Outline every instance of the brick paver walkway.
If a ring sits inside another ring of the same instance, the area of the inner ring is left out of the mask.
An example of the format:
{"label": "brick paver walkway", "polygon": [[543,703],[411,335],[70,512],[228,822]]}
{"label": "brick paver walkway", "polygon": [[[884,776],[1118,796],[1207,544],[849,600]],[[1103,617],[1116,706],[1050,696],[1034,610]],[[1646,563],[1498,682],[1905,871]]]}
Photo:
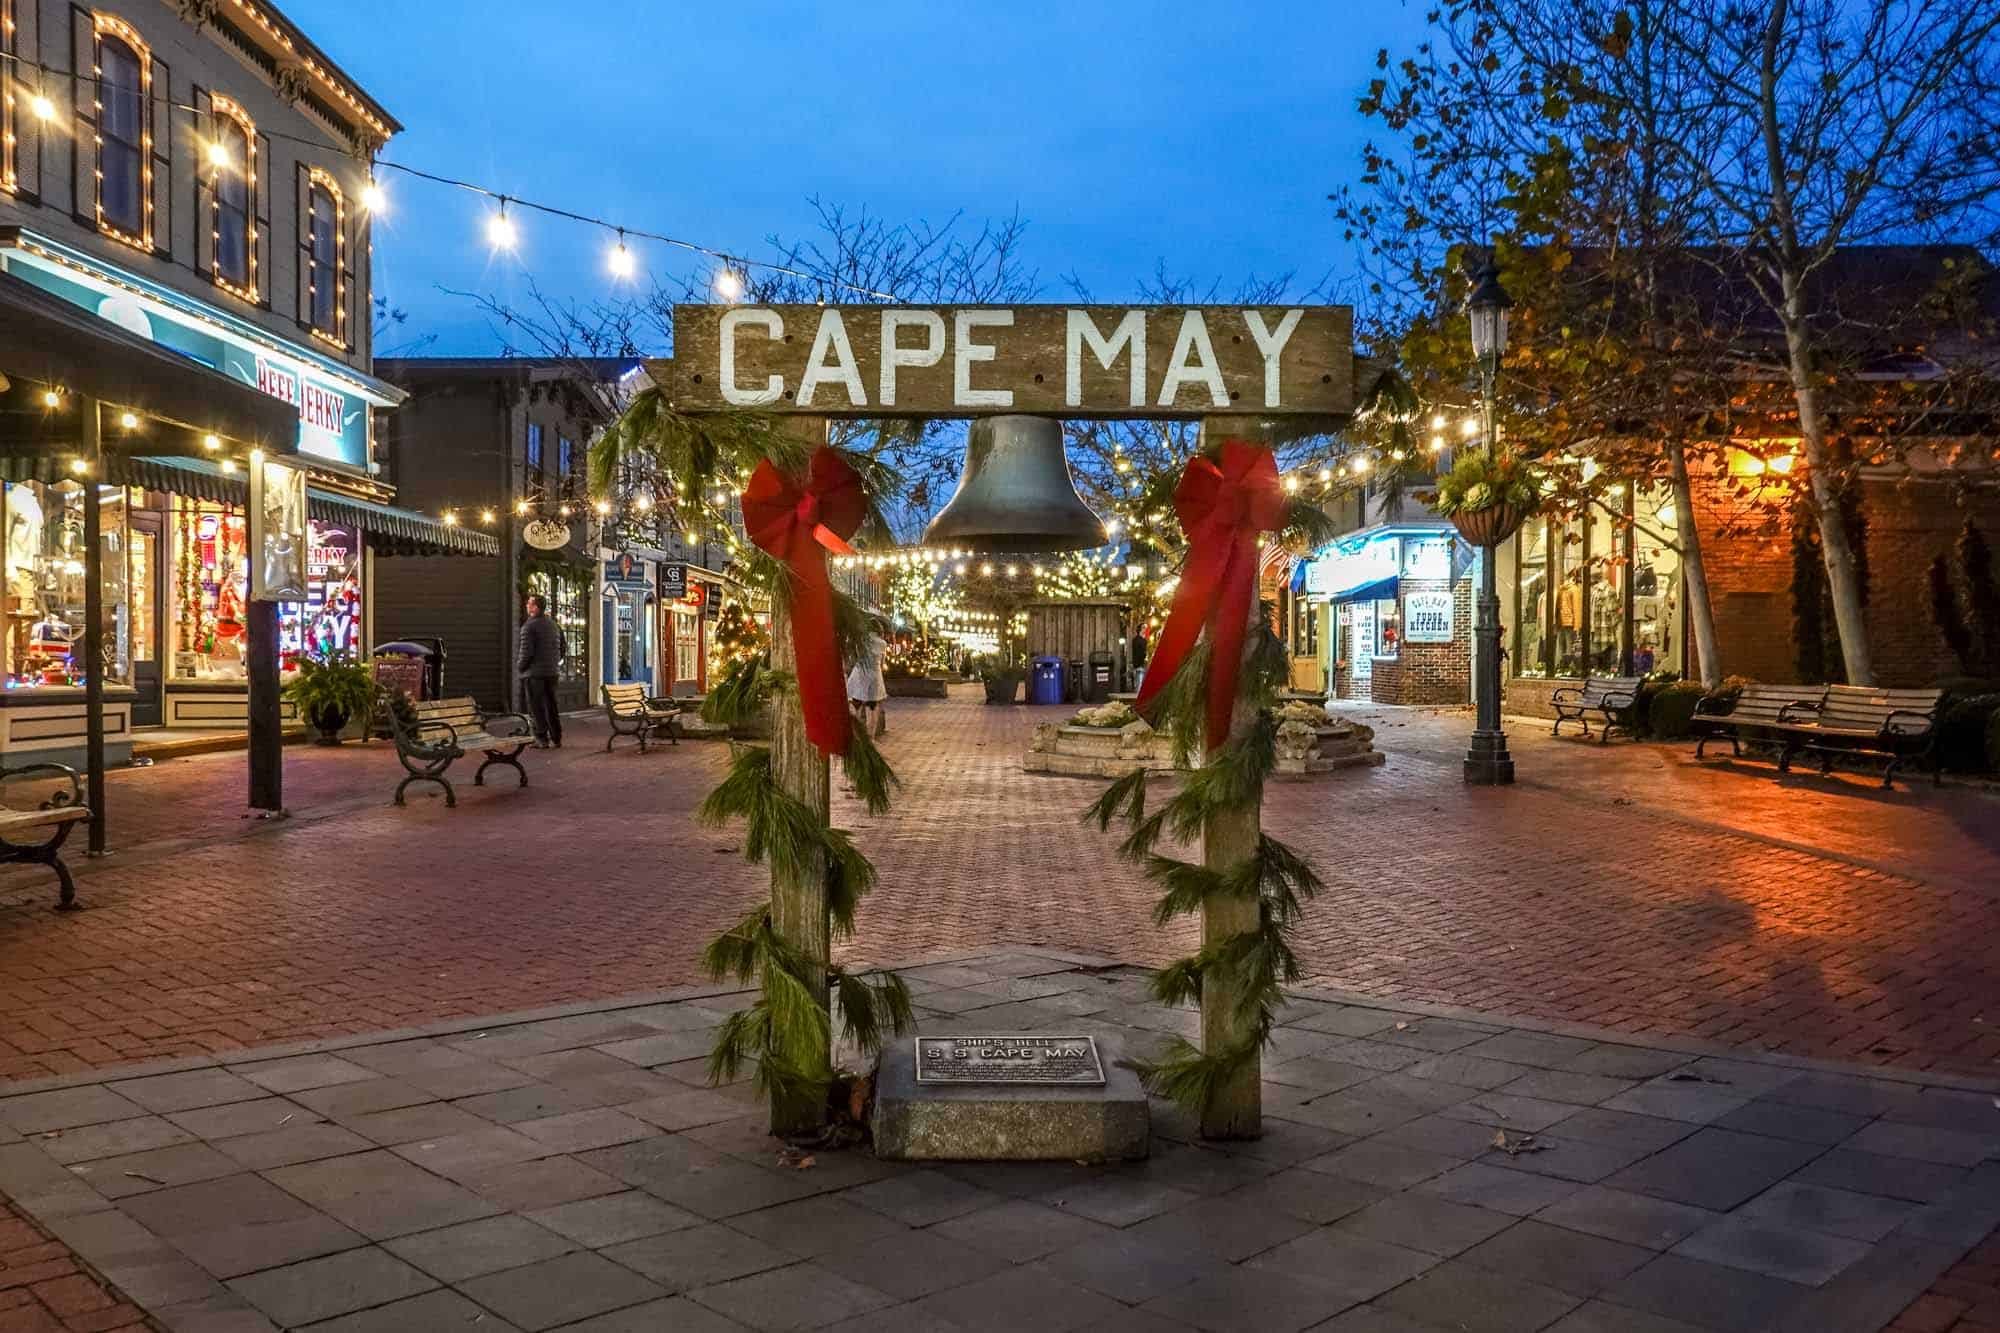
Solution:
{"label": "brick paver walkway", "polygon": [[[1394,1003],[1421,1001],[1906,1067],[1991,1073],[2000,1049],[2000,800],[1962,787],[1881,793],[1861,778],[1773,780],[1763,765],[1695,769],[1684,748],[1548,742],[1545,723],[1514,725],[1523,783],[1510,791],[1467,791],[1455,773],[1465,719],[1404,712],[1379,717],[1386,767],[1272,788],[1268,826],[1314,853],[1330,887],[1307,921],[1302,952],[1315,982]],[[530,756],[531,788],[463,789],[456,811],[428,798],[398,810],[386,801],[398,770],[386,746],[287,750],[291,822],[244,820],[240,755],[205,756],[112,776],[113,858],[80,866],[84,913],[52,915],[46,875],[10,873],[0,896],[0,1077],[23,1078],[147,1057],[224,1050],[618,995],[696,979],[700,944],[763,892],[763,875],[734,855],[739,833],[696,828],[688,815],[724,762],[719,744],[602,755],[582,722],[568,750]],[[1150,925],[1153,890],[1075,817],[1093,784],[1021,773],[1018,753],[1039,710],[986,708],[965,700],[897,703],[887,749],[907,785],[893,813],[874,820],[837,795],[837,818],[856,831],[883,871],[850,952],[889,959],[991,944],[1042,944],[1150,963],[1185,948],[1189,938]]]}
{"label": "brick paver walkway", "polygon": [[[1959,1262],[2000,1217],[2000,1088],[1761,1057],[1717,1058],[1688,1043],[1636,1043],[1579,1027],[1511,1027],[1434,1009],[1343,1004],[1305,992],[1287,1007],[1265,1070],[1266,1135],[1256,1143],[1202,1144],[1174,1109],[1156,1104],[1151,1158],[1128,1164],[898,1164],[856,1150],[782,1159],[746,1086],[706,1089],[701,1056],[736,995],[698,991],[313,1049],[246,1052],[165,1072],[114,1071],[1,1101],[0,1187],[178,1333],[361,1333],[805,1329],[1060,1333],[1069,1329],[1365,1333],[1548,1329],[1555,1333],[1862,1333],[1938,1313],[1983,1261]],[[1194,1017],[1150,1003],[1142,972],[1011,950],[908,968],[924,1032],[1058,1030],[1104,1041],[1107,1059],[1146,1053]]]}
{"label": "brick paver walkway", "polygon": [[160,1327],[108,1285],[67,1247],[8,1203],[0,1202],[0,1333],[158,1333]]}

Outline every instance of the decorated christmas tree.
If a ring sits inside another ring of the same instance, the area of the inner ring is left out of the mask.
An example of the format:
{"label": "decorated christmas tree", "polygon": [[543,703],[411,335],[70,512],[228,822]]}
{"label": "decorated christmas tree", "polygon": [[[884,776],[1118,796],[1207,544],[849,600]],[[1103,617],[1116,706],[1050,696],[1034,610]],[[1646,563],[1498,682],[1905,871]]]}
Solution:
{"label": "decorated christmas tree", "polygon": [[725,670],[756,657],[768,648],[768,635],[740,601],[733,599],[725,602],[718,615],[711,640],[715,668]]}

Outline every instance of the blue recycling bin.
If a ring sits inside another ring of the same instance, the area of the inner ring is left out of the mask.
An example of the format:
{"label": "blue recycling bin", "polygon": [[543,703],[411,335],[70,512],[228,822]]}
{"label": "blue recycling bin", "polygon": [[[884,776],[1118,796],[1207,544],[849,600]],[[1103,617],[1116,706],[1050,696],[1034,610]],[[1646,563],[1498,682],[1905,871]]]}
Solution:
{"label": "blue recycling bin", "polygon": [[1064,702],[1065,679],[1065,664],[1061,657],[1043,656],[1032,659],[1029,686],[1029,702],[1033,704],[1060,704]]}

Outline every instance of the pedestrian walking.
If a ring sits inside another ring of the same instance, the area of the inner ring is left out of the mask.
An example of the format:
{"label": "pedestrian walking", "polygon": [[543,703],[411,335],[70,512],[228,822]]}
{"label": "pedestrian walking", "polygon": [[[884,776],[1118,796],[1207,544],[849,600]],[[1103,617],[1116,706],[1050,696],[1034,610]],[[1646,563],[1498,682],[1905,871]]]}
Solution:
{"label": "pedestrian walking", "polygon": [[1147,661],[1149,646],[1145,625],[1141,623],[1136,629],[1130,643],[1130,661],[1134,676],[1134,690],[1142,688],[1145,668]]}
{"label": "pedestrian walking", "polygon": [[556,684],[566,647],[561,630],[547,614],[544,598],[530,595],[525,602],[526,614],[517,635],[517,669],[521,677],[529,714],[532,721],[536,748],[560,748],[562,743],[562,723],[556,697]]}
{"label": "pedestrian walking", "polygon": [[880,737],[886,733],[886,712],[883,702],[886,698],[886,684],[883,671],[883,661],[887,645],[879,634],[871,629],[847,675],[847,690],[851,710],[863,721],[864,729],[872,728],[873,736]]}

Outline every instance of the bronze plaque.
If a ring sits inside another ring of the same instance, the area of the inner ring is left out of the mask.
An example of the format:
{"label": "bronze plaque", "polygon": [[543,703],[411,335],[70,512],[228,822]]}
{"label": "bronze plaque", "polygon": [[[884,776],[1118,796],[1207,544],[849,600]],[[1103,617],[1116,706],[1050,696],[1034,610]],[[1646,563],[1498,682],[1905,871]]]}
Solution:
{"label": "bronze plaque", "polygon": [[920,1036],[916,1039],[917,1083],[986,1084],[1050,1084],[1104,1086],[1104,1071],[1093,1036],[987,1035]]}
{"label": "bronze plaque", "polygon": [[971,417],[1015,413],[1067,418],[1195,418],[1218,415],[1345,417],[1354,409],[1353,313],[1347,306],[1078,306],[680,305],[674,307],[674,358],[652,367],[682,411],[745,409],[835,417]]}

